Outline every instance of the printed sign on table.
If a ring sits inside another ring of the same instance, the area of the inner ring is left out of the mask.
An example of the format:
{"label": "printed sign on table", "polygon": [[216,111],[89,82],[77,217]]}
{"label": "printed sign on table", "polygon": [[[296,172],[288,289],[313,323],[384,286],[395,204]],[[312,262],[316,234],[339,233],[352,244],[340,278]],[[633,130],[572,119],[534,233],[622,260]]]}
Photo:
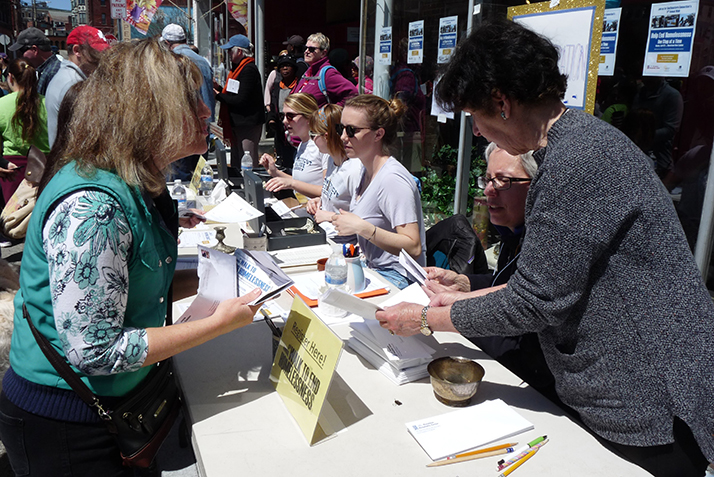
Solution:
{"label": "printed sign on table", "polygon": [[438,51],[438,64],[447,63],[450,59],[457,44],[457,32],[458,16],[440,18],[439,30]]}
{"label": "printed sign on table", "polygon": [[392,27],[391,26],[387,27],[384,27],[381,29],[379,42],[379,51],[378,64],[387,65],[391,65],[392,59]]}
{"label": "printed sign on table", "polygon": [[698,0],[651,4],[651,9],[648,41],[643,70],[643,76],[654,76],[687,77],[689,73],[698,7]]}
{"label": "printed sign on table", "polygon": [[271,371],[270,378],[284,403],[296,421],[311,446],[335,431],[335,422],[330,422],[334,417],[321,416],[323,409],[327,403],[326,398],[343,346],[343,341],[297,296],[293,302],[290,314],[284,329]]}
{"label": "printed sign on table", "polygon": [[611,9],[606,9],[605,12],[600,53],[599,76],[613,76],[615,67],[617,43],[618,42],[621,13],[622,8],[613,8]]}
{"label": "printed sign on table", "polygon": [[424,20],[413,22],[409,22],[409,36],[408,47],[407,64],[419,64],[423,63],[424,33]]}

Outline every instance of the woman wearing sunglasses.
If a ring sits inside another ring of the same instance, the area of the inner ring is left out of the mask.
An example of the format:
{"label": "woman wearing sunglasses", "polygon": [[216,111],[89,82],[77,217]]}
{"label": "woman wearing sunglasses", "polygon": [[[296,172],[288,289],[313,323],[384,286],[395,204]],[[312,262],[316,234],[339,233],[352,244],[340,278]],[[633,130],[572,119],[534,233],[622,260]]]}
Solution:
{"label": "woman wearing sunglasses", "polygon": [[389,101],[373,95],[361,95],[347,101],[338,127],[348,158],[359,158],[364,167],[359,184],[352,198],[349,211],[343,209],[331,219],[340,235],[357,234],[360,247],[367,259],[368,266],[378,272],[401,289],[410,283],[405,270],[399,263],[398,253],[403,249],[423,266],[426,262],[425,257],[426,244],[420,196],[413,175],[389,153],[389,147],[396,138],[398,122],[405,111],[405,105],[397,99]]}
{"label": "woman wearing sunglasses", "polygon": [[297,93],[288,96],[285,100],[283,106],[283,123],[288,134],[293,138],[298,137],[300,142],[297,148],[291,175],[277,169],[274,157],[264,153],[259,162],[272,177],[264,186],[270,193],[286,189],[291,189],[311,198],[319,197],[322,191],[322,184],[329,155],[321,153],[310,137],[309,119],[318,108],[315,100],[310,94]]}
{"label": "woman wearing sunglasses", "polygon": [[[337,127],[340,123],[342,112],[341,106],[328,104],[313,114],[310,119],[310,135],[320,151],[329,155],[325,178],[323,184],[321,196],[310,200],[307,205],[307,211],[314,216],[318,223],[327,221],[331,222],[332,217],[341,209],[349,210],[353,193],[360,181],[363,168],[361,162],[355,159],[351,160],[347,155],[340,135],[337,131]],[[358,240],[354,234],[349,236],[337,236],[333,240],[343,243],[354,243]]]}

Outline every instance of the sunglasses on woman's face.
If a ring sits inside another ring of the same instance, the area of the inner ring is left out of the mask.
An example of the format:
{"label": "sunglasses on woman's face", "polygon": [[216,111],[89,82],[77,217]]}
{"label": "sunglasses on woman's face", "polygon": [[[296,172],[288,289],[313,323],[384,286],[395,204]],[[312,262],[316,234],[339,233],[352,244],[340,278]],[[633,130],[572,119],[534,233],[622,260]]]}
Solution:
{"label": "sunglasses on woman's face", "polygon": [[291,122],[294,121],[297,116],[302,116],[302,114],[300,113],[292,113],[288,112],[290,113],[280,113],[279,117],[281,121],[286,118],[287,118],[287,120]]}
{"label": "sunglasses on woman's face", "polygon": [[361,127],[357,127],[350,125],[344,125],[340,123],[335,125],[335,129],[338,135],[341,136],[343,131],[347,134],[348,138],[354,138],[357,132],[367,129],[371,129],[372,128]]}

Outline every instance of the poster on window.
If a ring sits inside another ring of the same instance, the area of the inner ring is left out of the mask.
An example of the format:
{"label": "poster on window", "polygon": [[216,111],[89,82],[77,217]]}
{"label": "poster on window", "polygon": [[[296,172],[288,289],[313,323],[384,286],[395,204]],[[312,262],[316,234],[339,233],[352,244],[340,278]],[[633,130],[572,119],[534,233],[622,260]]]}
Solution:
{"label": "poster on window", "polygon": [[599,76],[613,76],[615,67],[617,45],[619,33],[619,28],[622,8],[612,8],[610,9],[605,9],[602,37],[600,51]]}
{"label": "poster on window", "polygon": [[438,51],[438,57],[437,62],[440,64],[447,63],[450,59],[456,46],[457,40],[457,29],[458,17],[456,16],[440,18],[439,28]]}
{"label": "poster on window", "polygon": [[381,28],[379,42],[379,51],[378,64],[385,65],[391,65],[392,59],[392,26]]}
{"label": "poster on window", "polygon": [[407,64],[419,64],[423,63],[424,30],[424,20],[413,22],[409,22],[409,36],[408,47]]}
{"label": "poster on window", "polygon": [[687,77],[689,73],[698,7],[698,0],[683,1],[652,4],[651,9],[648,39],[643,70],[643,76]]}
{"label": "poster on window", "polygon": [[549,39],[559,51],[558,65],[560,72],[568,77],[567,87],[563,101],[566,106],[592,113],[594,109],[595,98],[605,4],[605,0],[561,0],[556,4],[550,1],[508,8],[508,16],[514,21]]}

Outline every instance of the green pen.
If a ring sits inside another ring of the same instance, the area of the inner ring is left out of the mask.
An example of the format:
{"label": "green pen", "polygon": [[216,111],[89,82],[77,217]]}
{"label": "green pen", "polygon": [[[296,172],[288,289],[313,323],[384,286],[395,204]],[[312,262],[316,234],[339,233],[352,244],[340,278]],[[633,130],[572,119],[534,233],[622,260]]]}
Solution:
{"label": "green pen", "polygon": [[[545,435],[535,439],[527,444],[519,448],[514,451],[513,455],[518,455],[529,450],[530,448],[547,439],[547,435]],[[499,466],[502,462],[499,461]]]}

